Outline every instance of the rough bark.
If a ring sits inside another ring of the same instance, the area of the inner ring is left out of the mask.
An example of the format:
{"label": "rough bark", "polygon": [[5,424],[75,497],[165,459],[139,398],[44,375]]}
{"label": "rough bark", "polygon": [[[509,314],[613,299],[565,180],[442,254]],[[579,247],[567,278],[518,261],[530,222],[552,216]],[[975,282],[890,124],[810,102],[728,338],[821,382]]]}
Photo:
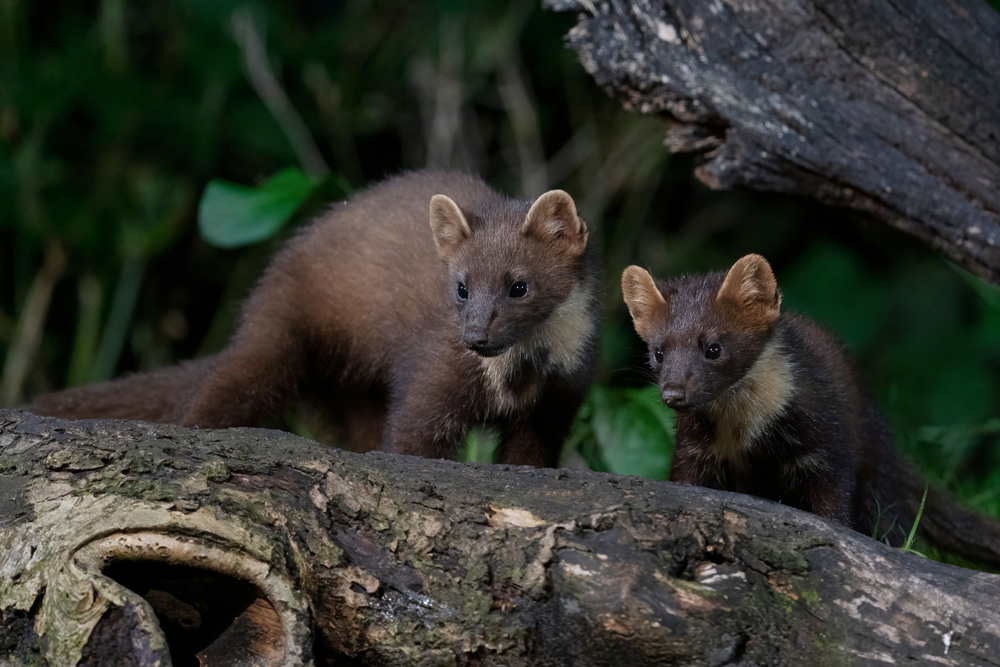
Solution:
{"label": "rough bark", "polygon": [[550,9],[580,12],[568,39],[587,71],[630,110],[663,116],[673,122],[665,141],[670,150],[703,153],[707,161],[695,173],[712,188],[744,187],[800,195],[861,210],[916,236],[986,280],[1000,285],[1000,85],[1000,14],[980,0],[632,0],[542,0]]}
{"label": "rough bark", "polygon": [[860,664],[905,660],[946,665],[1000,665],[1000,577],[923,560],[791,508],[739,495],[585,471],[486,466],[386,455],[345,453],[280,432],[249,429],[203,431],[135,422],[55,420],[13,411],[0,413],[0,664],[194,664],[299,664],[638,665],[658,661],[681,664]]}

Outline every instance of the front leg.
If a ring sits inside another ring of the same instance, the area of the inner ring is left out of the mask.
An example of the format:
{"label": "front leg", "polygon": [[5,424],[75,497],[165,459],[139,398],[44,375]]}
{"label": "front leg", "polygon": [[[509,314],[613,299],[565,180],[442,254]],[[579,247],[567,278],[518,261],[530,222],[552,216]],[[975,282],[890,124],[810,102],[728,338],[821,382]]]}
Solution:
{"label": "front leg", "polygon": [[496,457],[497,463],[543,467],[558,467],[563,447],[584,396],[572,389],[547,387],[542,390],[543,394],[533,406],[528,407],[499,423],[500,439]]}
{"label": "front leg", "polygon": [[454,459],[466,437],[475,414],[476,393],[456,382],[457,378],[468,377],[469,370],[454,362],[435,364],[433,355],[417,368],[401,370],[391,393],[382,447],[383,451],[432,458]]}
{"label": "front leg", "polygon": [[546,428],[546,424],[539,424],[534,420],[526,420],[513,423],[500,430],[500,441],[496,457],[498,464],[527,465],[538,467],[558,467],[562,446],[568,432],[568,428]]}
{"label": "front leg", "polygon": [[388,420],[382,450],[394,453],[440,459],[454,459],[469,430],[468,420],[450,412],[438,410],[442,406],[426,406],[423,401],[404,401],[400,404],[390,406]]}
{"label": "front leg", "polygon": [[849,489],[852,480],[840,480],[834,475],[826,475],[822,479],[816,478],[811,481],[808,495],[812,513],[830,519],[847,526],[852,526],[851,515],[852,498]]}
{"label": "front leg", "polygon": [[685,457],[675,448],[668,481],[680,484],[702,486],[706,486],[704,475],[704,465],[699,465],[693,457]]}
{"label": "front leg", "polygon": [[712,478],[718,477],[718,463],[706,457],[705,452],[710,450],[711,444],[710,439],[703,423],[690,414],[678,414],[676,418],[675,440],[669,477],[669,481],[681,484],[710,487]]}

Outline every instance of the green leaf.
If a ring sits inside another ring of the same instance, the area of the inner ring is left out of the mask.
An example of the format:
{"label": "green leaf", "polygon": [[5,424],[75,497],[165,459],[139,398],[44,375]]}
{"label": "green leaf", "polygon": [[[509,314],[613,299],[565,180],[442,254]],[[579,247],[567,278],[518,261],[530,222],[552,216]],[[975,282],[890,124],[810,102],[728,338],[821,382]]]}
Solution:
{"label": "green leaf", "polygon": [[212,180],[206,188],[199,206],[198,220],[200,233],[205,241],[218,247],[233,248],[247,245],[267,239],[276,234],[315,189],[318,184],[298,169],[288,168],[276,174],[256,188],[219,180]]}
{"label": "green leaf", "polygon": [[614,473],[636,475],[654,479],[667,479],[669,472],[673,447],[673,413],[662,404],[657,387],[651,386],[638,389],[615,389],[604,387],[595,387],[591,395],[592,414],[591,421],[594,436],[603,459],[607,464],[609,471]]}
{"label": "green leaf", "polygon": [[499,437],[497,431],[481,428],[473,428],[467,436],[465,453],[459,459],[468,462],[472,461],[487,464],[493,462],[496,449],[499,443]]}

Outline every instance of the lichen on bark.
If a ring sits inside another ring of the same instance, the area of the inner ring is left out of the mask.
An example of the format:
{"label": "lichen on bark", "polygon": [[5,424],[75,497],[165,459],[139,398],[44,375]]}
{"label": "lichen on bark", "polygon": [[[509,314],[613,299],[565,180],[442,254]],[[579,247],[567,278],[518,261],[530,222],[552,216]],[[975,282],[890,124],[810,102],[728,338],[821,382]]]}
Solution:
{"label": "lichen on bark", "polygon": [[[797,510],[740,495],[578,470],[542,470],[343,452],[278,432],[247,429],[204,431],[130,422],[67,422],[0,410],[0,461],[20,474],[0,476],[0,542],[12,546],[0,553],[0,646],[48,664],[92,663],[131,650],[149,665],[176,655],[235,655],[253,649],[257,664],[307,664],[349,659],[361,664],[611,665],[657,661],[700,664],[832,662],[835,655],[864,662],[880,655],[950,664],[995,664],[1000,651],[1000,621],[994,602],[1000,591],[998,577],[925,561]],[[214,591],[250,587],[246,609],[224,610],[217,594],[200,597],[183,582],[188,572]],[[177,623],[207,626],[225,614],[211,638],[177,630]]]}

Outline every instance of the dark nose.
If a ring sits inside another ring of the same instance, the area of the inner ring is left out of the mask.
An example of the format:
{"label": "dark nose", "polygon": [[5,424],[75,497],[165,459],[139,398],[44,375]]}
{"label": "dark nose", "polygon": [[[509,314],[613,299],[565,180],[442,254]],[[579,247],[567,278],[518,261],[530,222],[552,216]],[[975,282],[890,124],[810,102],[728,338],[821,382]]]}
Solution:
{"label": "dark nose", "polygon": [[685,392],[682,386],[671,385],[667,385],[662,387],[661,388],[661,397],[664,403],[669,407],[675,407],[684,403],[685,397]]}
{"label": "dark nose", "polygon": [[469,348],[476,349],[488,346],[489,340],[488,335],[484,329],[472,328],[466,328],[463,334],[463,338],[465,343]]}

